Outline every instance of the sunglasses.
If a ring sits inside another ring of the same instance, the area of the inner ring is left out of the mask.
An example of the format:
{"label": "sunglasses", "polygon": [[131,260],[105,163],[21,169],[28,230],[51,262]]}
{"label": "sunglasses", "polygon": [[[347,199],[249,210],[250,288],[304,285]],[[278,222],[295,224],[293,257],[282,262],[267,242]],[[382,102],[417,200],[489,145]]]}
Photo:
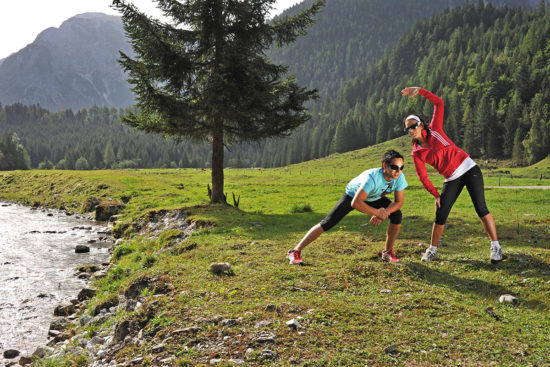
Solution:
{"label": "sunglasses", "polygon": [[403,171],[404,167],[404,165],[400,166],[392,164],[389,165],[391,169],[397,171],[399,170]]}
{"label": "sunglasses", "polygon": [[419,120],[418,122],[408,127],[406,127],[405,126],[404,131],[408,133],[411,130],[413,130],[419,127],[422,124]]}

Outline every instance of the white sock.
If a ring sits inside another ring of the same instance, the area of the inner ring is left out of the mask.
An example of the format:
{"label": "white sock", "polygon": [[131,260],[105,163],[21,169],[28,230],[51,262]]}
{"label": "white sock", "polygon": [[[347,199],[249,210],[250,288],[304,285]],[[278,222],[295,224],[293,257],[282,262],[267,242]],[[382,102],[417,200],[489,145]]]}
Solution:
{"label": "white sock", "polygon": [[500,246],[499,241],[491,241],[491,247],[494,247],[492,246],[499,248],[500,248]]}
{"label": "white sock", "polygon": [[430,246],[430,248],[429,248],[431,252],[436,253],[437,253],[437,246]]}

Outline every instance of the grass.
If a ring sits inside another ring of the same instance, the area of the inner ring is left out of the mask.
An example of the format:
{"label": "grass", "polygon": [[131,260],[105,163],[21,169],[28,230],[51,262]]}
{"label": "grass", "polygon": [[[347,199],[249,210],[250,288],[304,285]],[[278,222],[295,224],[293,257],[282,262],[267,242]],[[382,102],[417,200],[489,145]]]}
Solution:
{"label": "grass", "polygon": [[[117,313],[117,319],[136,320],[142,324],[148,343],[119,350],[119,359],[132,359],[141,356],[153,366],[156,355],[150,349],[170,337],[163,354],[176,356],[176,365],[196,365],[214,358],[242,358],[249,345],[255,350],[248,356],[249,365],[303,366],[395,365],[399,366],[458,365],[538,366],[548,364],[550,344],[548,309],[550,304],[550,190],[486,189],[487,204],[495,219],[507,260],[494,266],[489,263],[489,243],[465,190],[451,212],[440,252],[440,261],[422,264],[420,257],[427,245],[434,216],[432,197],[423,189],[414,173],[407,140],[402,138],[381,145],[277,169],[232,169],[225,172],[225,191],[241,196],[239,209],[205,205],[210,172],[198,170],[48,171],[0,172],[0,192],[3,198],[26,203],[78,209],[88,196],[117,200],[124,196],[131,197],[118,225],[131,224],[151,210],[185,208],[191,220],[201,223],[202,228],[180,244],[175,243],[178,233],[170,231],[150,240],[130,231],[113,254],[115,265],[106,278],[96,282],[102,293],[89,304],[90,313],[143,279],[156,279],[142,294],[144,306],[141,311]],[[382,153],[390,147],[405,155],[405,172],[409,186],[405,192],[404,222],[395,248],[403,263],[389,265],[378,260],[385,238],[386,223],[376,229],[365,225],[369,218],[355,211],[303,251],[305,267],[289,266],[283,256],[311,226],[324,217],[340,197],[348,180],[368,168],[379,166]],[[497,186],[499,173],[502,185],[549,185],[549,158],[532,167],[508,168],[501,162],[481,162],[487,186]],[[211,262],[231,262],[234,275],[217,276],[208,271]],[[243,319],[235,325],[200,324],[197,319],[218,316]],[[275,344],[261,345],[252,341],[262,330],[276,334]],[[516,307],[499,303],[500,294],[513,294],[521,300]],[[175,330],[198,325],[203,329],[192,336],[171,333]],[[302,327],[294,331],[284,323],[296,317]],[[253,328],[256,322],[269,319],[273,322],[262,329]],[[262,355],[264,348],[275,352],[275,360]],[[431,179],[440,189],[443,179],[433,174]]]}

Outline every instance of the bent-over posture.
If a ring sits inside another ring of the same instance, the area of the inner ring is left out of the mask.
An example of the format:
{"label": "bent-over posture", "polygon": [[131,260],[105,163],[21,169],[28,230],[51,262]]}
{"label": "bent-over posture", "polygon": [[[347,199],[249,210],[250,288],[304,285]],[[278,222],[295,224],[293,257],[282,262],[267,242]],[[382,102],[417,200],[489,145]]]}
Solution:
{"label": "bent-over posture", "polygon": [[[408,115],[403,121],[405,130],[411,138],[413,146],[411,153],[417,174],[425,189],[435,197],[436,216],[431,235],[431,244],[422,257],[422,261],[430,261],[437,258],[437,247],[443,233],[446,221],[452,207],[465,185],[472,200],[475,209],[491,242],[490,262],[498,262],[502,260],[502,251],[498,239],[494,219],[487,208],[485,200],[483,176],[481,170],[468,154],[455,145],[446,135],[443,130],[444,103],[442,99],[429,91],[419,87],[408,87],[402,90],[402,95],[412,98],[418,94],[429,100],[434,106],[432,121],[429,125],[417,114]],[[440,195],[428,177],[425,164],[429,164],[446,178]]]}
{"label": "bent-over posture", "polygon": [[[404,167],[403,158],[396,150],[390,150],[384,153],[381,168],[373,168],[363,172],[348,183],[344,194],[332,210],[322,221],[311,228],[301,240],[294,249],[288,251],[286,256],[292,264],[302,264],[301,251],[309,244],[318,238],[321,234],[334,226],[345,216],[354,209],[371,216],[369,223],[374,226],[379,226],[386,218],[390,219],[386,236],[385,249],[382,254],[382,260],[392,262],[400,262],[393,252],[393,246],[399,232],[402,220],[402,214],[400,210],[404,201],[404,190],[408,185],[402,172]],[[393,191],[396,200],[393,202],[385,196]]]}

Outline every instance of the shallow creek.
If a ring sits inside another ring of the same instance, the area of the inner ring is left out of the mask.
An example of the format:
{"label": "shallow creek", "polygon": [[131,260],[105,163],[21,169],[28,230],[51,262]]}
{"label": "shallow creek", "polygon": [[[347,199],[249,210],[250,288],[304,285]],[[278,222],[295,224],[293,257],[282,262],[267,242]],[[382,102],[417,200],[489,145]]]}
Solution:
{"label": "shallow creek", "polygon": [[[91,221],[79,215],[68,215],[62,211],[34,209],[12,203],[0,202],[0,366],[3,361],[3,350],[15,349],[29,356],[37,347],[46,344],[49,326],[52,319],[54,309],[59,303],[75,298],[79,291],[86,286],[86,282],[75,277],[75,267],[91,264],[98,265],[109,260],[108,243],[101,240],[109,238],[106,224]],[[80,244],[90,246],[90,253],[75,254],[75,247]]]}

